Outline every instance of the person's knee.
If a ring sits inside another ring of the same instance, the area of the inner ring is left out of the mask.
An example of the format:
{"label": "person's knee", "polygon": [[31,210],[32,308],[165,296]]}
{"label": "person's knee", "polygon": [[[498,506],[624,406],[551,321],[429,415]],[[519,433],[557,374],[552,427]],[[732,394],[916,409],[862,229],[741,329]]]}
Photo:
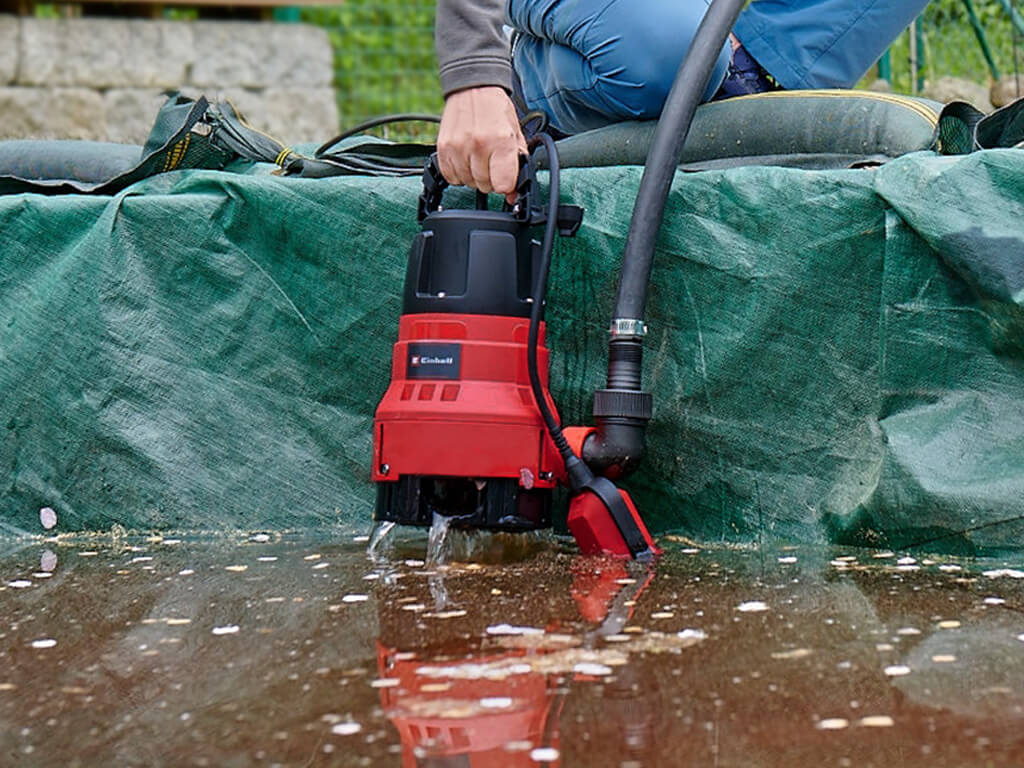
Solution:
{"label": "person's knee", "polygon": [[658,116],[682,60],[691,43],[705,9],[703,3],[657,0],[620,0],[605,13],[600,26],[588,42],[586,55],[597,79],[597,87],[622,104],[636,117],[650,118]]}

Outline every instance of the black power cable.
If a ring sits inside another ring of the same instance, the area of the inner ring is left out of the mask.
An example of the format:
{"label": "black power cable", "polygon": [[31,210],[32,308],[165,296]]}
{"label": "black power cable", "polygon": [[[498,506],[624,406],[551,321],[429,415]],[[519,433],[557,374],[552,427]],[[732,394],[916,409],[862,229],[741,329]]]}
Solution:
{"label": "black power cable", "polygon": [[540,322],[543,315],[555,233],[557,225],[560,190],[560,170],[557,150],[551,137],[544,133],[538,133],[531,142],[535,147],[537,143],[543,143],[548,156],[549,178],[549,190],[546,225],[540,252],[540,258],[532,294],[532,301],[528,339],[528,372],[533,394],[549,433],[563,459],[568,463],[571,458],[577,459],[562,432],[561,426],[548,404],[540,379],[537,355]]}
{"label": "black power cable", "polygon": [[533,293],[527,344],[528,373],[534,398],[550,435],[563,460],[570,491],[574,494],[587,492],[597,496],[617,527],[630,554],[637,559],[650,559],[654,554],[618,488],[606,477],[596,476],[588,466],[572,449],[564,435],[560,424],[551,409],[541,385],[537,360],[540,322],[543,315],[555,233],[558,228],[560,188],[560,170],[557,149],[552,138],[547,133],[538,133],[530,144],[543,143],[547,153],[549,173],[549,194],[546,226]]}

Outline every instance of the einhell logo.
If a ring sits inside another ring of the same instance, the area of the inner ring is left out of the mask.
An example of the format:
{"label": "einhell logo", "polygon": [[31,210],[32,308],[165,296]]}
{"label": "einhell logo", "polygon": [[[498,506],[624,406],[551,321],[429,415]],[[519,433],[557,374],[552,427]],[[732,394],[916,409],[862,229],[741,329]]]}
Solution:
{"label": "einhell logo", "polygon": [[412,366],[429,365],[453,365],[455,360],[453,356],[442,357],[413,355],[410,362]]}
{"label": "einhell logo", "polygon": [[460,344],[440,343],[410,343],[408,348],[407,367],[406,376],[410,378],[458,379],[460,374],[460,358],[461,348]]}

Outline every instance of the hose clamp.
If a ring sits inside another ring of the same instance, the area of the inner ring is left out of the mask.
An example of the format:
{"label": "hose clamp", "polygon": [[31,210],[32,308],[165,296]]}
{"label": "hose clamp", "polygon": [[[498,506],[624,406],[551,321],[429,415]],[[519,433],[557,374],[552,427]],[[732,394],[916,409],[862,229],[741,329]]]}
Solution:
{"label": "hose clamp", "polygon": [[648,329],[647,324],[643,321],[638,319],[616,318],[612,320],[609,332],[612,338],[632,337],[641,338],[647,334]]}

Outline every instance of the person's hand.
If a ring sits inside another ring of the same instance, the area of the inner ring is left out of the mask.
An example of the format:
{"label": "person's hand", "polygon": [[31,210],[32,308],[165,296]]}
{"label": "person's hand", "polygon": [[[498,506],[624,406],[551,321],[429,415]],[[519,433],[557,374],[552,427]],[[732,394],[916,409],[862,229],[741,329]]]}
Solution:
{"label": "person's hand", "polygon": [[446,99],[437,141],[439,169],[449,184],[470,186],[482,192],[504,194],[510,203],[514,201],[516,183],[519,172],[519,154],[527,155],[527,148],[511,98],[502,88],[489,86],[472,88],[450,94]]}

